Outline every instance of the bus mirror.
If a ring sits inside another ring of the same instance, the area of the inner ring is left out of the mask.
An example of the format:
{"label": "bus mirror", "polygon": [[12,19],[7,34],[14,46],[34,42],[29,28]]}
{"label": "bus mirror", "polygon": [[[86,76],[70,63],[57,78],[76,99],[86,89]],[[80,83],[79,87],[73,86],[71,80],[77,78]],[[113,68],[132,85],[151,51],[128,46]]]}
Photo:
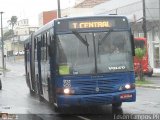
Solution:
{"label": "bus mirror", "polygon": [[132,55],[135,56],[135,50],[134,39],[134,35],[131,35],[131,43],[132,51]]}

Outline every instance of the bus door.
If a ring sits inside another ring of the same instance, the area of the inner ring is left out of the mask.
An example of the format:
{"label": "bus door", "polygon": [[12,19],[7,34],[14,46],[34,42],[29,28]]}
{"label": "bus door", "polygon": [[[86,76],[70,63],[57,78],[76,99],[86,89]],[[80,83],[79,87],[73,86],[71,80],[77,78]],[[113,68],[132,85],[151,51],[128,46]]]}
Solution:
{"label": "bus door", "polygon": [[41,76],[42,78],[41,73],[41,43],[39,40],[37,43],[37,71],[36,76],[38,91],[38,95],[41,95],[41,97],[43,93],[42,88],[42,82],[41,78],[42,80]]}
{"label": "bus door", "polygon": [[41,78],[42,82],[41,80],[42,84],[43,96],[46,100],[49,100],[48,95],[48,88],[47,73],[47,55],[46,50],[47,52],[46,48],[47,50],[46,46],[47,48],[47,34],[43,34],[42,41],[41,39],[42,43],[41,48],[40,54],[41,52],[41,63],[40,61],[41,69]]}
{"label": "bus door", "polygon": [[29,75],[30,71],[30,67],[29,64],[30,60],[29,62],[30,58],[28,57],[30,57],[29,52],[29,44],[28,42],[25,46],[25,65],[26,77],[26,81],[29,88],[31,89],[30,78],[30,73]]}

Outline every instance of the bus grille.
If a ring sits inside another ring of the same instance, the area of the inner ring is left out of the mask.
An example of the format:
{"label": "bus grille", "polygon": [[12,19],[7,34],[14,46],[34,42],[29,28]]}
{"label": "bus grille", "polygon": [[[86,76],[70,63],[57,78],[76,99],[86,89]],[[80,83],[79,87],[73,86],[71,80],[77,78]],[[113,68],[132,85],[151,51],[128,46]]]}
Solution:
{"label": "bus grille", "polygon": [[117,86],[119,82],[119,80],[117,79],[108,80],[100,79],[96,80],[98,79],[95,79],[91,80],[76,80],[72,81],[72,85],[77,87],[76,92],[75,90],[75,94],[99,94],[108,93],[112,93],[118,91]]}
{"label": "bus grille", "polygon": [[84,100],[86,104],[106,104],[111,102],[112,100],[112,96],[106,96],[108,97],[104,96],[95,96],[91,97],[86,97],[82,100]]}

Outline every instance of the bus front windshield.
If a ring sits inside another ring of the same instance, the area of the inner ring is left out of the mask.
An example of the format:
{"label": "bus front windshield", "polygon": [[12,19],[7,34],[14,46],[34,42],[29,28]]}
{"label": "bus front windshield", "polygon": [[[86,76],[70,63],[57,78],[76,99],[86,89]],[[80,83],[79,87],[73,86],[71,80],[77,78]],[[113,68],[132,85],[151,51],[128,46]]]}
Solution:
{"label": "bus front windshield", "polygon": [[60,76],[61,75],[69,75],[86,74],[107,73],[113,72],[117,72],[132,71],[133,67],[132,62],[133,64],[132,58],[131,45],[130,41],[129,32],[127,31],[120,32],[116,31],[110,31],[106,32],[90,32],[84,33],[74,32],[70,34],[63,34],[57,35],[57,53],[56,62],[58,66]]}

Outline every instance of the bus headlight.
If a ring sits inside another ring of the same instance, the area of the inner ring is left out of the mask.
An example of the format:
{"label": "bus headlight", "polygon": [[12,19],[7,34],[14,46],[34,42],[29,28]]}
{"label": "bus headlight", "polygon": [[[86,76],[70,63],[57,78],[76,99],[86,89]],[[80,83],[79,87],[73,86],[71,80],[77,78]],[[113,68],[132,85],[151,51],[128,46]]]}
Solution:
{"label": "bus headlight", "polygon": [[71,88],[64,88],[63,91],[64,94],[68,95],[75,94],[75,90]]}
{"label": "bus headlight", "polygon": [[70,94],[70,89],[69,88],[65,88],[64,90],[64,94]]}
{"label": "bus headlight", "polygon": [[131,85],[130,84],[126,84],[125,87],[125,89],[131,89]]}
{"label": "bus headlight", "polygon": [[75,94],[75,90],[72,88],[57,88],[56,91],[57,94],[61,94],[68,95]]}
{"label": "bus headlight", "polygon": [[134,83],[132,84],[127,84],[123,86],[120,86],[119,89],[120,91],[125,90],[135,89],[135,84]]}

